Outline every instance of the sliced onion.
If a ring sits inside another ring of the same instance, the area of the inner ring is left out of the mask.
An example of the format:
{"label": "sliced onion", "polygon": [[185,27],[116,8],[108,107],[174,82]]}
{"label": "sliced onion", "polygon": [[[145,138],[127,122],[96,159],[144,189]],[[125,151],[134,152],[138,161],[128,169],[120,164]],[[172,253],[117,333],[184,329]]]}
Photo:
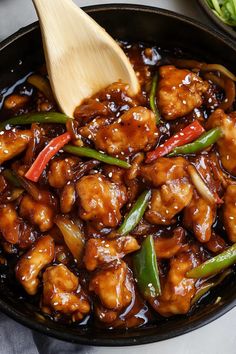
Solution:
{"label": "sliced onion", "polygon": [[28,84],[29,83],[43,93],[46,98],[51,102],[54,102],[54,99],[51,87],[49,81],[41,75],[34,74],[30,76],[29,76],[27,80]]}
{"label": "sliced onion", "polygon": [[236,76],[225,67],[223,65],[219,64],[206,64],[204,63],[201,67],[201,71],[206,72],[216,71],[219,72],[230,79],[234,81],[236,81]]}
{"label": "sliced onion", "polygon": [[10,202],[13,202],[17,200],[24,192],[24,190],[20,188],[13,188],[12,190],[6,193],[1,195],[0,198],[0,203],[3,204]]}
{"label": "sliced onion", "polygon": [[15,188],[11,191],[11,195],[10,196],[6,198],[8,202],[10,202],[14,201],[20,197],[24,192],[24,190],[20,188]]}
{"label": "sliced onion", "polygon": [[64,240],[66,244],[73,256],[77,261],[79,263],[81,263],[83,255],[85,240],[85,238],[81,228],[70,219],[64,216],[57,216],[54,222],[57,225],[61,232],[64,238]]}
{"label": "sliced onion", "polygon": [[234,81],[228,78],[225,78],[225,98],[223,102],[222,102],[218,108],[220,108],[225,111],[232,107],[233,104],[235,99],[235,93],[236,95],[235,89],[235,85]]}
{"label": "sliced onion", "polygon": [[137,153],[132,161],[131,167],[127,172],[126,176],[128,180],[132,180],[136,178],[139,170],[140,166],[144,159],[144,154],[142,153]]}
{"label": "sliced onion", "polygon": [[214,196],[200,176],[196,169],[193,165],[189,165],[188,168],[188,172],[196,189],[201,196],[208,202],[211,204],[216,204],[216,201]]}

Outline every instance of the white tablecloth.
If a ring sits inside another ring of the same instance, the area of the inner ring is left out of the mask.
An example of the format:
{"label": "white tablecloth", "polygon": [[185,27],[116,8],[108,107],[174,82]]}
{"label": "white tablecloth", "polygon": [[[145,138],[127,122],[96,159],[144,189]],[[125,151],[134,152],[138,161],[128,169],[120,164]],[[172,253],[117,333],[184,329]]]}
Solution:
{"label": "white tablecloth", "polygon": [[[34,333],[13,321],[0,313],[0,354],[67,354],[71,353],[98,354],[120,354],[124,352],[128,354],[166,354],[236,354],[236,307],[221,318],[206,326],[190,333],[170,340],[143,346],[120,348],[98,348],[75,345],[52,339],[38,333]],[[0,41],[20,28],[36,20],[36,15],[30,0],[0,0]],[[165,8],[193,17],[203,22],[208,23],[208,21],[199,9],[194,0],[155,0],[137,1],[123,0],[124,1],[113,1],[119,3],[136,3]],[[95,1],[91,0],[85,1],[75,1],[81,6],[110,3],[113,0]]]}

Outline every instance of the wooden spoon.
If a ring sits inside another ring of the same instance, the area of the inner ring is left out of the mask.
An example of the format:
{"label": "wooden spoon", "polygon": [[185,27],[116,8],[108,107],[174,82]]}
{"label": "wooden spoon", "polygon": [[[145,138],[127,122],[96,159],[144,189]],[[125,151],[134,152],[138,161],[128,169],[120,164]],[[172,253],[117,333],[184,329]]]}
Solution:
{"label": "wooden spoon", "polygon": [[98,25],[95,21],[70,0],[33,0],[40,22],[47,68],[52,88],[55,96],[62,111],[72,117],[75,109],[84,99],[89,97],[110,84],[119,80],[125,83],[129,84],[129,93],[134,96],[139,90],[139,83],[130,62],[120,47],[103,28]]}

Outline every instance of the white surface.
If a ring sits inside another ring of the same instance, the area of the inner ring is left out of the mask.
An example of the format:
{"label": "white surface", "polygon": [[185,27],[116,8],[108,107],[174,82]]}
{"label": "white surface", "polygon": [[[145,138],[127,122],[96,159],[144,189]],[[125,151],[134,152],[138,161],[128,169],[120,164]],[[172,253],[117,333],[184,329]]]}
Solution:
{"label": "white surface", "polygon": [[[94,354],[120,354],[124,352],[128,354],[140,354],[145,352],[145,354],[206,354],[236,354],[236,308],[227,314],[210,324],[200,329],[179,337],[170,340],[143,346],[120,348],[94,348]],[[20,28],[34,21],[36,17],[32,4],[30,0],[0,0],[0,41]],[[142,1],[124,0],[113,2],[132,3],[136,3],[160,7],[176,11],[195,18],[206,23],[207,19],[202,14],[199,10],[194,0],[150,0]],[[107,3],[111,3],[113,0],[97,1],[87,0],[89,1],[75,1],[81,6]]]}

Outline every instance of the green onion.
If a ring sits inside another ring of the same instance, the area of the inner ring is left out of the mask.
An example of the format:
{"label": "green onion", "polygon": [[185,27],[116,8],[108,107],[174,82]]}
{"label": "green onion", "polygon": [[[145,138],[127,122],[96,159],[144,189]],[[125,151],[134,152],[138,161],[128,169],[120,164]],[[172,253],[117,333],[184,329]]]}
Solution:
{"label": "green onion", "polygon": [[127,169],[131,167],[129,163],[125,161],[109,156],[103,153],[97,151],[93,149],[86,147],[79,147],[71,145],[67,145],[62,149],[66,152],[82,157],[86,157],[98,160],[107,164],[114,165]]}
{"label": "green onion", "polygon": [[29,83],[44,94],[44,96],[52,102],[54,102],[54,99],[52,90],[49,82],[48,79],[40,75],[35,74],[31,74],[27,79],[28,84]]}
{"label": "green onion", "polygon": [[202,135],[193,142],[185,145],[180,146],[174,149],[168,156],[175,156],[179,154],[189,154],[196,153],[205,149],[212,145],[222,136],[222,132],[220,128],[214,128],[202,134]]}
{"label": "green onion", "polygon": [[5,179],[13,185],[13,186],[18,188],[22,186],[22,185],[19,181],[15,174],[9,169],[7,169],[3,171],[3,175]]}
{"label": "green onion", "polygon": [[156,123],[158,124],[160,121],[160,116],[159,111],[157,107],[156,96],[157,88],[158,78],[158,74],[156,73],[153,77],[151,86],[150,97],[149,95],[150,106],[152,110],[156,117]]}
{"label": "green onion", "polygon": [[14,117],[0,123],[0,130],[4,129],[7,125],[25,125],[35,123],[49,123],[62,124],[66,124],[67,120],[72,118],[70,118],[64,114],[56,112],[48,112],[46,113],[34,113],[24,114],[20,116]]}
{"label": "green onion", "polygon": [[193,305],[196,303],[213,288],[222,283],[225,278],[230,274],[232,273],[232,271],[231,269],[227,269],[227,270],[220,274],[218,278],[203,284],[203,285],[197,292],[191,301],[191,305]]}
{"label": "green onion", "polygon": [[143,216],[146,209],[151,196],[151,192],[150,190],[146,190],[141,194],[128,214],[125,218],[122,224],[118,229],[118,233],[122,235],[126,235],[135,228],[140,221]]}

